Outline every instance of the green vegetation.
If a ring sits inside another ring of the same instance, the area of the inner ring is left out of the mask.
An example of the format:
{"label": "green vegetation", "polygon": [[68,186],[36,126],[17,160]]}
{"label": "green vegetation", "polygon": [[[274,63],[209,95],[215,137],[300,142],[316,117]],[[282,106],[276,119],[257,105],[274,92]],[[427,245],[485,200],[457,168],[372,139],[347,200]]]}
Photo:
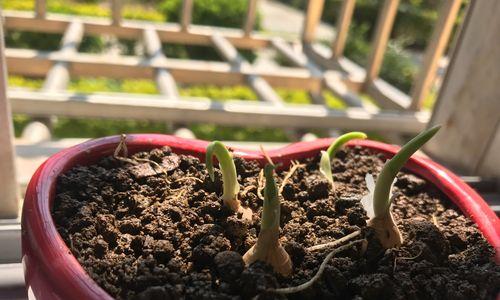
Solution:
{"label": "green vegetation", "polygon": [[[47,11],[55,13],[81,15],[103,17],[110,17],[110,10],[108,5],[103,3],[99,3],[100,1],[48,0],[47,3]],[[165,16],[159,12],[153,7],[142,6],[138,0],[136,3],[126,4],[123,7],[123,17],[127,19],[147,20],[160,22],[165,20]],[[3,10],[34,10],[34,0],[1,0],[0,3]]]}
{"label": "green vegetation", "polygon": [[219,163],[219,168],[222,174],[223,188],[223,192],[222,199],[225,206],[235,213],[241,213],[242,218],[251,222],[252,216],[252,210],[249,208],[243,208],[238,198],[238,194],[240,190],[240,186],[237,179],[236,167],[234,163],[232,154],[228,150],[225,145],[218,141],[214,141],[209,144],[206,149],[206,158],[205,163],[211,180],[215,182],[215,173],[213,165],[213,156],[216,156]]}
{"label": "green vegetation", "polygon": [[333,159],[336,153],[344,144],[353,139],[366,139],[367,135],[362,132],[350,132],[340,136],[330,145],[326,151],[321,151],[321,155],[320,164],[319,168],[321,172],[329,182],[333,189],[334,185],[333,177],[331,169],[331,159]]}
{"label": "green vegetation", "polygon": [[[412,81],[418,71],[418,66],[410,57],[408,49],[423,51],[427,45],[438,15],[437,11],[442,1],[426,0],[402,0],[398,7],[398,11],[387,50],[385,54],[383,64],[379,76],[407,94],[410,90]],[[362,66],[366,65],[370,49],[370,43],[374,33],[379,10],[383,1],[373,0],[357,0],[351,25],[346,43],[345,56]],[[325,1],[322,20],[335,26],[341,6],[342,0]],[[305,11],[307,4],[307,0],[277,0]],[[465,5],[462,5],[462,10],[455,24],[461,23]],[[332,41],[325,41],[328,45]],[[469,0],[463,0],[464,4]]]}
{"label": "green vegetation", "polygon": [[237,178],[236,168],[231,153],[227,149],[224,144],[218,141],[214,141],[207,146],[206,151],[206,159],[205,161],[208,173],[212,181],[215,181],[215,174],[213,164],[213,156],[215,155],[219,163],[219,168],[222,174],[223,188],[223,193],[222,198],[225,205],[234,211],[236,211],[240,205],[237,198],[240,188]]}
{"label": "green vegetation", "polygon": [[274,177],[274,172],[275,166],[270,162],[265,166],[264,171],[266,182],[264,190],[264,194],[263,209],[261,215],[261,224],[260,229],[256,243],[244,254],[243,259],[247,266],[256,261],[262,261],[267,263],[273,267],[274,271],[284,276],[289,276],[292,272],[292,262],[289,255],[281,244],[279,239],[280,223],[280,201],[278,195],[278,189]]}
{"label": "green vegetation", "polygon": [[[192,23],[195,24],[230,27],[241,28],[245,18],[248,4],[248,0],[195,0],[193,6]],[[163,13],[168,21],[175,22],[179,22],[182,8],[182,0],[164,0],[160,5],[160,9]],[[256,28],[259,28],[259,19],[257,19]]]}
{"label": "green vegetation", "polygon": [[[404,44],[399,40],[390,40],[386,51],[380,72],[380,76],[402,91],[407,93],[410,91],[413,79],[418,71],[418,67],[411,59],[410,55],[404,49]],[[352,25],[347,40],[345,50],[345,56],[362,66],[366,66],[367,64],[371,47],[368,35],[369,26],[366,24],[361,25]]]}
{"label": "green vegetation", "polygon": [[390,208],[393,200],[392,193],[392,188],[398,173],[413,154],[417,151],[437,133],[441,126],[436,126],[419,134],[403,146],[394,157],[386,162],[379,175],[375,184],[371,174],[367,174],[366,179],[366,183],[370,193],[361,200],[369,218],[368,225],[373,228],[378,239],[383,247],[387,249],[400,246],[403,241],[400,231],[394,221]]}
{"label": "green vegetation", "polygon": [[[248,4],[248,0],[196,0],[193,5],[192,16],[192,24],[207,25],[223,27],[241,28],[245,19]],[[209,60],[222,60],[212,47],[173,45],[170,44],[163,47],[167,57],[186,58]],[[182,9],[182,0],[164,0],[159,2],[159,9],[164,15],[166,20],[170,22],[180,22],[180,16]],[[239,52],[244,58],[251,62],[255,59],[255,54],[251,51],[239,49]],[[260,28],[260,18],[257,14],[255,25],[256,30]]]}

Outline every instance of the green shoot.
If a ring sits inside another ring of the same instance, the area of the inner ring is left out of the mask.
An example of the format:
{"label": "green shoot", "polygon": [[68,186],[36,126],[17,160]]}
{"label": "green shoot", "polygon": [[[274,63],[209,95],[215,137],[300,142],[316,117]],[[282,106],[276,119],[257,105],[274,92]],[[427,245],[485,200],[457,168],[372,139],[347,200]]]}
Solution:
{"label": "green shoot", "polygon": [[266,262],[272,266],[275,271],[285,276],[291,275],[292,269],[292,265],[291,260],[288,254],[282,246],[279,240],[280,218],[280,203],[278,195],[278,190],[273,176],[274,172],[275,166],[271,164],[267,164],[264,169],[266,181],[264,192],[264,201],[261,222],[261,227],[256,244],[253,246],[244,254],[243,259],[247,266],[258,260]]}
{"label": "green shoot", "polygon": [[396,175],[400,171],[411,156],[436,134],[441,126],[436,126],[419,134],[402,147],[394,157],[386,162],[376,181],[373,189],[373,177],[367,174],[367,186],[371,192],[361,201],[367,211],[370,218],[368,225],[374,228],[378,238],[383,246],[387,249],[401,245],[402,239],[400,232],[394,222],[390,209],[393,198],[391,195],[392,186],[395,181]]}
{"label": "green shoot", "polygon": [[319,167],[320,171],[330,183],[333,188],[334,185],[333,177],[331,169],[331,160],[335,155],[336,152],[347,142],[353,139],[367,139],[367,134],[360,132],[349,132],[335,139],[335,141],[330,145],[326,151],[321,151],[322,155],[321,156],[320,165]]}
{"label": "green shoot", "polygon": [[374,192],[374,211],[375,217],[379,217],[388,213],[392,200],[389,196],[390,192],[390,188],[397,174],[403,167],[410,157],[418,150],[437,133],[441,126],[436,126],[419,134],[402,147],[394,157],[385,164],[377,179]]}
{"label": "green shoot", "polygon": [[262,215],[261,226],[261,230],[272,229],[279,228],[280,214],[280,202],[278,196],[278,189],[274,180],[273,176],[275,165],[267,164],[264,169],[264,173],[266,181],[264,189],[264,199]]}
{"label": "green shoot", "polygon": [[206,166],[211,180],[214,181],[215,177],[212,157],[213,158],[214,154],[219,162],[219,166],[222,173],[223,191],[222,199],[224,204],[233,211],[243,213],[243,217],[247,219],[251,219],[251,210],[241,208],[240,202],[237,198],[240,188],[237,178],[236,168],[231,154],[224,145],[218,141],[214,141],[207,146],[206,151]]}

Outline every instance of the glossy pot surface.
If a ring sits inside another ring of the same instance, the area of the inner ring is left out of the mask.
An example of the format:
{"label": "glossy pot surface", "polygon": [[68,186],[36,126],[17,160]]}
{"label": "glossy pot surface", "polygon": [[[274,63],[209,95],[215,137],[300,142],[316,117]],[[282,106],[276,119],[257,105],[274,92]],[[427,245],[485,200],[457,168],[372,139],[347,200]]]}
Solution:
{"label": "glossy pot surface", "polygon": [[[43,299],[112,299],[109,295],[90,278],[72,254],[56,230],[51,214],[57,177],[75,165],[86,165],[94,163],[102,157],[112,155],[120,139],[118,135],[89,141],[64,150],[50,157],[34,174],[28,186],[23,206],[22,223],[22,247],[26,286],[30,298]],[[476,222],[489,243],[495,247],[498,262],[500,250],[500,222],[496,215],[476,192],[450,171],[428,159],[414,155],[404,167],[433,183],[453,201],[462,211]],[[199,140],[189,140],[167,135],[149,134],[127,135],[127,144],[130,154],[163,146],[170,146],[176,154],[190,154],[204,160],[205,150],[208,142]],[[330,146],[332,139],[321,139],[310,142],[293,143],[283,148],[267,151],[275,163],[282,163],[282,167],[287,167],[291,161],[313,156]],[[357,145],[371,149],[390,157],[398,151],[399,147],[369,140],[353,140],[346,145],[351,146]],[[246,159],[257,160],[262,164],[266,161],[260,152],[232,148],[236,155]]]}

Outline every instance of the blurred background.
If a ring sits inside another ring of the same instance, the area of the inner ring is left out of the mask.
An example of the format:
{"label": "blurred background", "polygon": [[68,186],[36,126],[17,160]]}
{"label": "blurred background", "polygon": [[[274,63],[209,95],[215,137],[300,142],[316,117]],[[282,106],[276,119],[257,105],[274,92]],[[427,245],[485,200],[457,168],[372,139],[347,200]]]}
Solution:
{"label": "blurred background", "polygon": [[[438,17],[438,10],[442,1],[432,0],[402,0],[398,7],[396,17],[380,71],[380,77],[405,93],[409,93],[413,82],[422,63],[423,55]],[[88,119],[57,117],[52,124],[52,134],[54,138],[98,137],[126,132],[147,132],[172,133],[172,128],[165,122],[145,121]],[[277,36],[292,40],[300,40],[304,16],[308,0],[264,0],[258,2],[254,29],[267,36]],[[384,2],[375,0],[357,0],[345,46],[344,56],[363,67],[367,66],[378,13]],[[248,0],[195,0],[192,12],[192,24],[241,28],[247,11]],[[223,126],[203,123],[186,125],[197,138],[211,140],[216,139],[240,141],[261,141],[288,142],[294,138],[281,129]],[[101,77],[72,77],[67,86],[68,90],[78,92],[117,92],[147,94],[160,94],[153,79],[116,79]],[[180,22],[183,0],[157,0],[139,1],[123,1],[122,12],[123,18],[156,22]],[[107,35],[84,35],[77,52],[88,53],[115,53],[119,55],[144,55],[143,41],[125,39]],[[257,101],[258,97],[251,88],[243,85],[225,86],[206,84],[178,84],[180,96],[208,97],[218,101],[233,99]],[[37,49],[47,51],[56,51],[60,48],[62,33],[33,32],[8,28],[5,33],[6,47]],[[111,17],[111,1],[88,0],[47,0],[47,12],[102,17]],[[213,47],[162,43],[162,50],[168,58],[220,61],[224,60]],[[343,0],[327,0],[324,5],[315,40],[329,47],[335,34],[335,27]],[[276,66],[292,66],[283,55],[269,47],[254,51],[240,50],[241,55],[252,64],[269,68]],[[286,103],[311,103],[310,95],[304,89],[279,88],[275,90]],[[43,86],[44,78],[9,75],[9,86],[38,89]],[[437,87],[449,59],[445,56],[439,60],[438,81],[422,104],[425,110],[431,109],[435,100]],[[3,10],[34,10],[34,0],[1,0]],[[22,114],[14,114],[15,137],[19,137],[32,118]],[[335,109],[345,109],[345,102],[326,90],[323,95],[328,106]],[[453,35],[462,20],[467,1],[463,1],[454,23]],[[329,131],[313,130],[317,136],[327,136]],[[361,95],[364,101],[376,103],[369,95]],[[385,138],[373,131],[371,137],[377,139]]]}

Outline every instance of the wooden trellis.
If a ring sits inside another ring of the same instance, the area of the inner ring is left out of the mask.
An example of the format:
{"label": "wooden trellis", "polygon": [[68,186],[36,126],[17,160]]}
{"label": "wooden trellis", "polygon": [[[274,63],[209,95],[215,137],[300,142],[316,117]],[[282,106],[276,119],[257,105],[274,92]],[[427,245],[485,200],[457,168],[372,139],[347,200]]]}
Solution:
{"label": "wooden trellis", "polygon": [[[271,37],[253,31],[257,8],[257,0],[249,0],[247,14],[240,30],[190,24],[194,0],[184,0],[179,24],[122,20],[120,0],[111,0],[111,19],[63,15],[46,13],[46,0],[36,0],[35,12],[4,11],[4,29],[63,34],[60,50],[51,52],[28,49],[3,49],[9,74],[45,77],[43,88],[37,91],[11,90],[8,95],[13,112],[38,116],[63,116],[162,120],[172,122],[209,122],[214,124],[292,128],[330,128],[366,130],[399,133],[415,133],[424,129],[430,117],[430,113],[420,111],[422,100],[429,94],[436,71],[438,61],[445,49],[460,6],[461,0],[444,0],[424,61],[410,96],[405,94],[378,77],[399,2],[398,0],[384,0],[378,19],[367,69],[362,68],[342,55],[355,5],[355,0],[344,0],[338,20],[336,37],[330,48],[315,43],[315,33],[323,8],[324,0],[309,0],[300,41]],[[98,93],[85,95],[66,91],[70,78],[76,76],[100,76],[114,78],[141,78],[154,79],[161,94],[156,96]],[[207,99],[180,98],[176,83],[189,84],[248,85],[262,102],[229,101],[222,103]],[[79,53],[77,49],[84,35],[105,35],[120,38],[142,40],[145,47],[145,56],[127,56]],[[215,48],[225,61],[200,61],[168,58],[162,51],[162,43],[209,46]],[[289,61],[293,67],[257,68],[248,62],[238,53],[238,49],[258,50],[267,47],[272,47]],[[302,105],[287,105],[275,91],[276,86],[309,91],[314,104]],[[322,97],[323,90],[329,90],[345,102],[349,108],[341,111],[327,108]],[[367,106],[359,95],[367,92],[377,103],[378,107]],[[11,214],[13,209],[1,207],[0,215]],[[1,199],[10,194],[0,194]]]}

